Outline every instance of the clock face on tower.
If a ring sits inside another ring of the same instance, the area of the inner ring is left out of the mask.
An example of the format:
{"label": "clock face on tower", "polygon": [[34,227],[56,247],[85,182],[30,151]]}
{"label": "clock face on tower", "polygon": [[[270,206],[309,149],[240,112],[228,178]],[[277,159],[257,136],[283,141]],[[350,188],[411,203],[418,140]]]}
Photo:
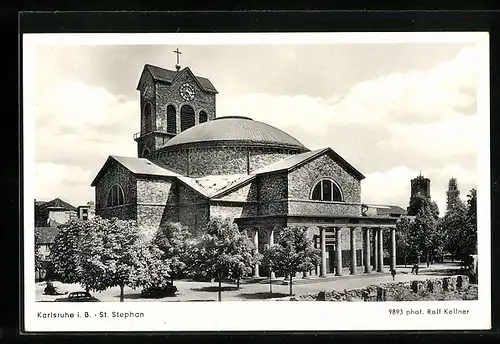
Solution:
{"label": "clock face on tower", "polygon": [[180,94],[183,99],[189,101],[194,99],[195,95],[195,89],[191,84],[187,83],[184,83],[180,88]]}

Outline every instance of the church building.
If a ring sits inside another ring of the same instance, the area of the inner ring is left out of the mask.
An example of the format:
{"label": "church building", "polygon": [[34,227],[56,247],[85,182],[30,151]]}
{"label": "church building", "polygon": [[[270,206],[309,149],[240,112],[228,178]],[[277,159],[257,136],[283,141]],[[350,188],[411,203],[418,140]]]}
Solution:
{"label": "church building", "polygon": [[[141,229],[152,233],[166,222],[181,222],[197,236],[211,217],[222,216],[232,218],[241,230],[247,229],[260,253],[267,245],[272,244],[280,228],[297,225],[307,227],[310,238],[321,251],[321,263],[315,271],[303,273],[323,276],[332,273],[339,275],[383,271],[383,235],[390,235],[390,266],[395,266],[395,225],[398,218],[387,215],[373,215],[365,211],[361,201],[361,185],[364,175],[330,147],[311,151],[294,137],[273,126],[245,117],[236,116],[216,117],[217,90],[209,79],[195,75],[189,67],[181,68],[177,63],[175,71],[145,64],[137,86],[140,96],[140,131],[133,136],[137,144],[137,157],[109,156],[91,184],[95,189],[95,215],[136,220]],[[256,266],[255,275],[265,275],[265,270]]]}

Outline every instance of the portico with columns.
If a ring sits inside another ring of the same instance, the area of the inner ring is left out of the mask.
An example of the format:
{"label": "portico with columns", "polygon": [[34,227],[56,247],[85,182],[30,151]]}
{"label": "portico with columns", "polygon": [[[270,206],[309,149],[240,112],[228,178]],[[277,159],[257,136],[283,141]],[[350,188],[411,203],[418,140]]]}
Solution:
{"label": "portico with columns", "polygon": [[[303,271],[302,278],[352,275],[389,272],[384,268],[384,236],[389,235],[391,245],[387,247],[389,254],[389,268],[396,265],[396,237],[395,232],[397,218],[391,217],[347,216],[304,216],[284,215],[282,216],[265,216],[235,219],[239,226],[244,228],[248,225],[257,226],[252,229],[255,247],[262,253],[266,246],[274,243],[275,238],[279,233],[279,229],[288,226],[302,226],[307,227],[314,246],[320,250],[321,255],[320,264],[310,271]],[[254,272],[254,277],[268,276],[266,269],[262,270],[257,266]],[[270,278],[276,278],[274,271]]]}

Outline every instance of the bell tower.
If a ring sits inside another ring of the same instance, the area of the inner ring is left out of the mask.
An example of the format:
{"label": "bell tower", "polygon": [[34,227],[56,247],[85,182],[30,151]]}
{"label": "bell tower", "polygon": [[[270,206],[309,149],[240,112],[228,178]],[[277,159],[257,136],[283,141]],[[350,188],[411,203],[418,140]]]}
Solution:
{"label": "bell tower", "polygon": [[140,131],[134,135],[134,139],[137,143],[138,151],[138,157],[145,158],[162,148],[169,140],[178,134],[196,125],[215,119],[216,113],[215,103],[217,91],[209,79],[195,75],[188,67],[181,69],[179,62],[180,51],[176,48],[177,59],[176,70],[171,70],[147,64],[144,67],[137,88],[140,93],[141,117]]}

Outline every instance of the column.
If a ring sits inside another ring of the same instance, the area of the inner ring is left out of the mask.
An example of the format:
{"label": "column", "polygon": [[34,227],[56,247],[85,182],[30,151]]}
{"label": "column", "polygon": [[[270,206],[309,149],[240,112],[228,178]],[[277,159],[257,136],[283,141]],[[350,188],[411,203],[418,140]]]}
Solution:
{"label": "column", "polygon": [[364,266],[364,272],[366,273],[370,273],[371,271],[370,262],[371,254],[370,250],[371,242],[371,232],[369,228],[364,228],[365,244],[365,250],[364,255],[365,253]]}
{"label": "column", "polygon": [[[271,229],[269,233],[269,246],[274,245],[274,229]],[[271,279],[275,279],[276,278],[275,276],[275,272],[273,271],[272,270],[270,277]]]}
{"label": "column", "polygon": [[325,228],[320,227],[320,241],[321,257],[320,276],[321,277],[326,277],[326,247]]}
{"label": "column", "polygon": [[[259,246],[258,233],[259,233],[257,229],[253,231],[253,237],[254,243],[256,250],[256,252],[259,252]],[[254,269],[254,277],[258,278],[259,277],[259,264],[255,264]]]}
{"label": "column", "polygon": [[377,271],[380,272],[384,272],[383,267],[383,228],[380,228],[378,231],[378,242],[379,246],[378,251],[378,255],[379,261],[377,265],[378,267]]}
{"label": "column", "polygon": [[357,261],[356,252],[356,235],[355,228],[350,228],[350,253],[351,251],[350,260],[350,274],[352,275],[356,274],[356,265]]}
{"label": "column", "polygon": [[378,234],[378,229],[376,228],[372,230],[373,238],[373,270],[376,271],[378,270],[378,247],[379,249],[378,242],[378,237],[377,232]]}
{"label": "column", "polygon": [[[320,268],[318,264],[315,265],[314,273],[317,277],[319,274],[319,272]],[[317,238],[316,234],[313,238],[314,242],[314,248],[318,248]]]}
{"label": "column", "polygon": [[396,232],[395,228],[391,228],[391,265],[392,269],[395,269],[396,267]]}
{"label": "column", "polygon": [[341,232],[341,228],[336,228],[335,233],[336,241],[336,245],[335,256],[336,254],[335,261],[335,268],[336,272],[335,275],[338,276],[342,276],[342,253]]}

